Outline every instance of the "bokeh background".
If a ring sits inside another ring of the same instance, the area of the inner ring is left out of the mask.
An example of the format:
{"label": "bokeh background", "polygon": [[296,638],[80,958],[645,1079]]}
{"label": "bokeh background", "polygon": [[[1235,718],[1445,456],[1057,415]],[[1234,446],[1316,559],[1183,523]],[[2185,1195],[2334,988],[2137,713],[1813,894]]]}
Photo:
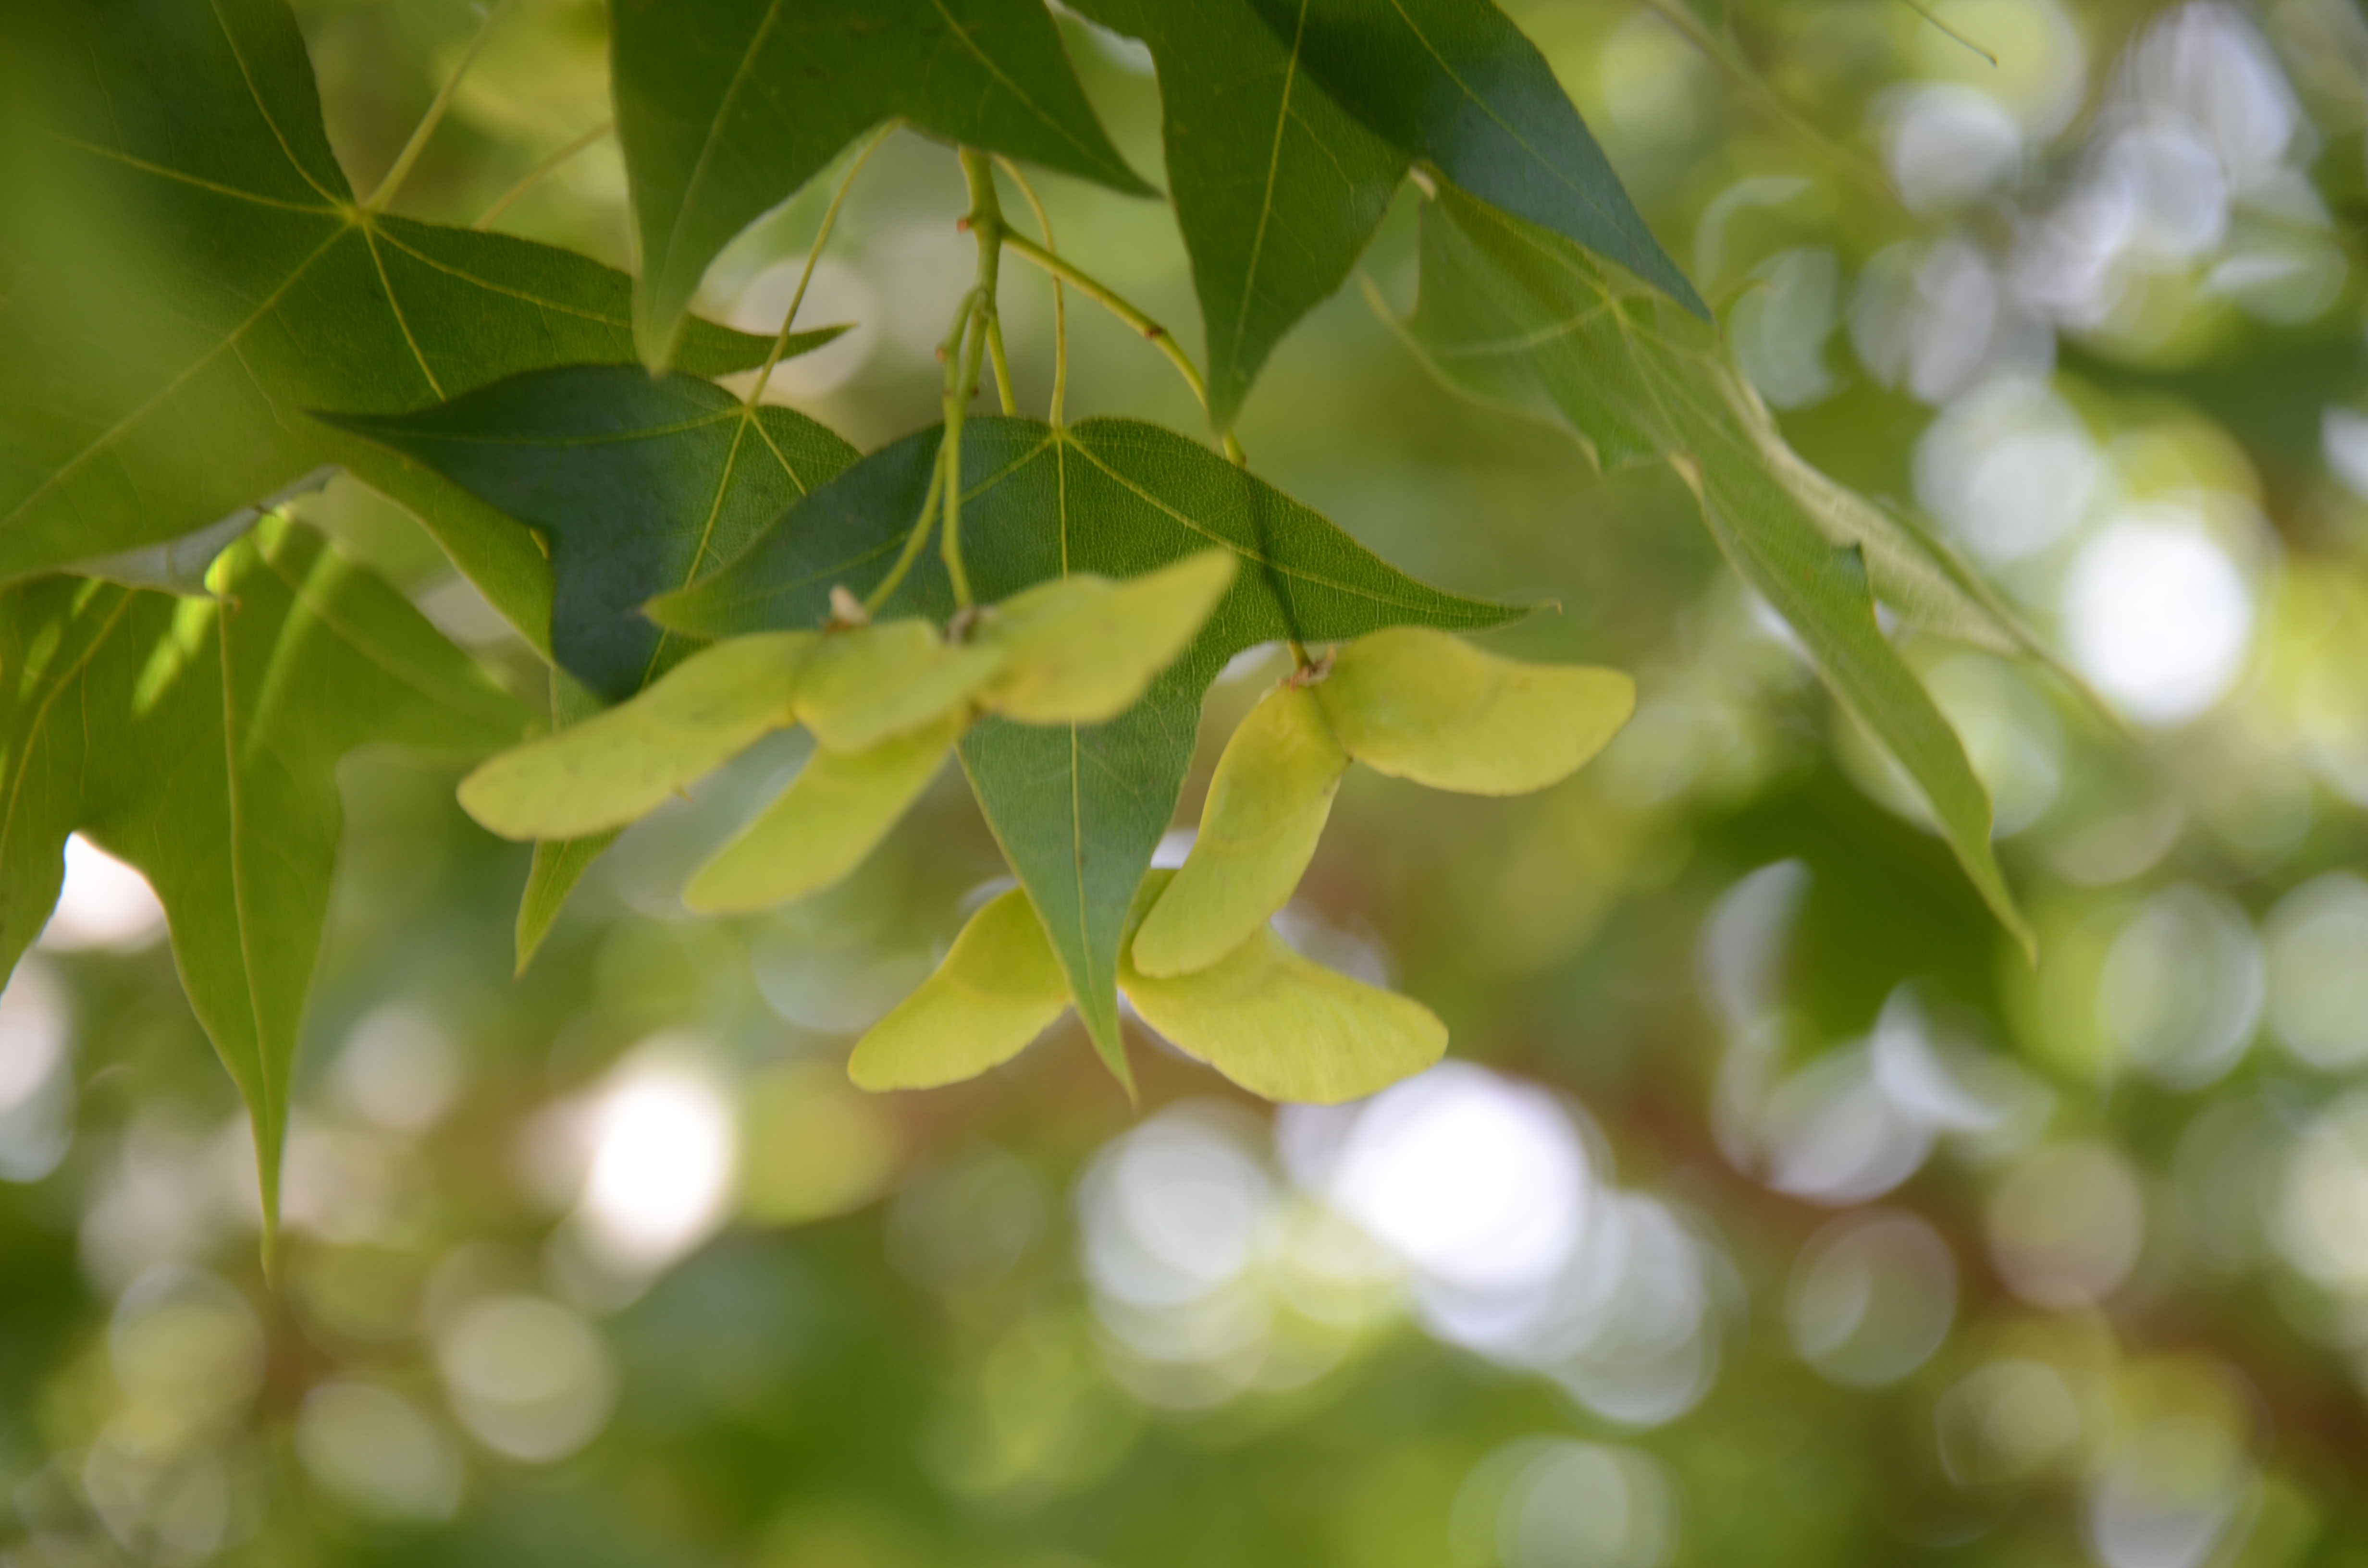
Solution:
{"label": "bokeh background", "polygon": [[[1839,718],[1782,629],[1728,574],[1665,472],[1597,475],[1565,437],[1461,403],[1429,381],[1375,309],[1412,300],[1412,190],[1350,287],[1281,348],[1240,427],[1256,467],[1413,572],[1457,590],[1553,602],[1495,645],[1634,670],[1637,720],[1582,776],[1534,799],[1482,801],[1352,776],[1285,934],[1324,960],[1408,989],[1452,1024],[1451,1062],[1357,1107],[1275,1111],[1136,1033],[1144,1104],[1130,1108],[1069,1023],[985,1081],[925,1096],[864,1098],[841,1075],[850,1039],[919,979],[1003,869],[956,777],[842,890],[759,919],[694,921],[675,900],[682,877],[801,757],[784,737],[627,835],[516,982],[508,930],[526,862],[457,812],[451,770],[372,756],[349,767],[344,867],[290,1137],[285,1278],[263,1283],[244,1118],[183,1001],[145,885],[78,842],[58,915],[0,998],[0,1564],[208,1562],[1076,1568],[1229,1564],[1566,1568],[1933,1562],[2155,1568],[2368,1563],[2368,25],[2351,0],[1941,0],[1929,17],[1903,0],[1595,1],[1517,6],[1802,451],[1873,496],[1923,512],[2000,586],[2112,715],[2048,673],[1935,644],[1912,650],[1997,797],[2001,853],[2044,939],[2034,971],[1988,919],[1882,756]],[[899,134],[857,187],[801,318],[857,326],[771,389],[868,448],[934,418],[934,342],[973,266],[951,153]],[[606,115],[604,8],[583,0],[515,0],[403,199],[416,214],[465,223]],[[333,138],[361,188],[389,165],[479,21],[451,0],[302,0]],[[405,516],[342,480],[302,506],[525,691],[533,663]],[[1199,345],[1188,274],[1169,211],[1042,177],[1060,247]],[[1137,338],[1072,298],[1070,407],[1200,425],[1180,382]],[[622,167],[601,139],[501,212],[500,225],[628,265]],[[709,313],[771,331],[819,219],[828,176],[735,245],[710,278]],[[1080,73],[1136,165],[1159,167],[1156,87],[1138,49],[1066,21]],[[1052,372],[1050,290],[1008,267],[1004,306],[1025,405],[1041,411]],[[1229,726],[1281,665],[1252,655],[1215,689],[1185,823]]]}

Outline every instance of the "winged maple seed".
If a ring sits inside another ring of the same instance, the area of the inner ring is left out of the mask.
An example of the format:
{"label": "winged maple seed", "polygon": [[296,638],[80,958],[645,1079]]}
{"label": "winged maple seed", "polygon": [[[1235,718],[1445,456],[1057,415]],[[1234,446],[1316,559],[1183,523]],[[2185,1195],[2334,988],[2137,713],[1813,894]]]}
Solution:
{"label": "winged maple seed", "polygon": [[[1178,1048],[1269,1099],[1327,1102],[1367,1095],[1440,1059],[1446,1028],[1417,1003],[1325,970],[1293,952],[1268,927],[1308,866],[1340,781],[1352,761],[1441,789],[1496,795],[1529,792],[1566,778],[1600,751],[1634,710],[1634,683],[1615,670],[1516,664],[1427,628],[1395,628],[1349,644],[1295,672],[1265,696],[1235,731],[1217,766],[1194,845],[1181,869],[1152,871],[1138,889],[1121,947],[1118,985],[1146,1023]],[[979,911],[929,982],[865,1036],[849,1065],[856,1083],[872,1088],[928,1086],[976,1074],[1017,1054],[1065,1010],[1070,998],[1033,908],[1017,890]]]}
{"label": "winged maple seed", "polygon": [[461,785],[461,804],[488,829],[515,839],[562,839],[612,830],[633,822],[771,732],[801,724],[814,736],[815,754],[785,791],[695,874],[686,896],[692,908],[710,913],[749,911],[821,892],[854,869],[917,799],[971,723],[987,714],[1031,724],[1101,723],[1133,704],[1152,680],[1181,653],[1229,588],[1236,569],[1232,552],[1214,549],[1124,583],[1081,574],[1025,592],[983,612],[966,641],[919,617],[849,624],[837,615],[823,631],[757,633],[728,639],[693,655],[637,697],[593,719],[498,756]]}

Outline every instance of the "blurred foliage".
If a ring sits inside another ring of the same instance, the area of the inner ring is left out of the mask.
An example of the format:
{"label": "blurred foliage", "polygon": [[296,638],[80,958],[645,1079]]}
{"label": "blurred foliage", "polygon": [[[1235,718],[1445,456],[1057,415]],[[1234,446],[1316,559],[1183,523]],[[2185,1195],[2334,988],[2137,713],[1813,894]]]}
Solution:
{"label": "blurred foliage", "polygon": [[[2000,808],[1997,852],[2042,938],[2035,970],[1990,919],[1877,747],[1838,718],[1785,634],[1721,565],[1665,470],[1598,475],[1565,436],[1464,405],[1429,378],[1353,283],[1280,347],[1239,426],[1261,472],[1422,578],[1473,596],[1556,600],[1497,645],[1635,671],[1640,714],[1593,767],[1540,797],[1488,801],[1353,773],[1284,935],[1329,964],[1400,985],[1449,1022],[1455,1061],[1359,1108],[1273,1113],[1138,1036],[1139,1110],[1064,1037],[964,1087],[875,1100],[844,1084],[848,1043],[925,974],[1002,865],[951,778],[858,878],[814,903],[732,922],[686,919],[673,891],[800,756],[784,736],[625,835],[515,982],[508,929],[527,859],[460,815],[451,770],[362,754],[345,765],[344,864],[294,1097],[282,1278],[260,1278],[245,1129],[132,881],[78,849],[60,914],[0,1003],[0,1563],[727,1563],[800,1568],[1952,1562],[2154,1568],[2368,1563],[2368,408],[2360,222],[2368,206],[2368,26],[2347,1],[1943,0],[1932,17],[1873,0],[1516,7],[1801,451],[1875,498],[1918,508],[1986,570],[2122,724],[2046,674],[1955,648],[1908,644]],[[951,154],[900,134],[858,184],[801,318],[856,329],[776,373],[774,390],[868,450],[935,417],[934,341],[973,265]],[[405,216],[467,224],[607,113],[605,8],[577,0],[514,0],[404,192]],[[458,0],[300,5],[338,156],[372,187],[477,28]],[[296,506],[526,690],[533,665],[408,517],[344,479]],[[1192,288],[1167,208],[1045,178],[1062,249],[1196,343]],[[624,265],[632,244],[614,143],[598,140],[508,207],[500,226]],[[1073,307],[1069,409],[1198,424],[1186,392],[1129,330]],[[777,325],[829,180],[725,251],[700,306],[746,330]],[[1064,22],[1092,102],[1133,168],[1161,168],[1156,90],[1136,49]],[[1041,407],[1051,381],[1049,291],[1015,276],[1003,306],[1023,403]],[[1403,192],[1361,270],[1393,311],[1410,307],[1417,207]],[[1184,820],[1226,735],[1277,665],[1234,668],[1212,693]]]}

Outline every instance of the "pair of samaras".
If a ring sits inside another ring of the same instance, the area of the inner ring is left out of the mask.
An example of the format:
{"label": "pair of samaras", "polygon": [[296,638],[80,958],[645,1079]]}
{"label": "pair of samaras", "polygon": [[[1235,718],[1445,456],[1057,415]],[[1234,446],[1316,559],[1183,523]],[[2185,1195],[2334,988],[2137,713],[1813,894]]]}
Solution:
{"label": "pair of samaras", "polygon": [[[1444,1024],[1417,1002],[1324,969],[1291,951],[1269,927],[1308,867],[1339,784],[1351,761],[1437,788],[1497,796],[1533,791],[1567,777],[1601,750],[1634,710],[1634,682],[1615,670],[1512,664],[1438,631],[1397,628],[1347,645],[1320,675],[1296,676],[1266,696],[1231,738],[1214,774],[1194,846],[1179,871],[1153,870],[1139,890],[1121,943],[1118,985],[1144,1021],[1172,1043],[1251,1091],[1274,1100],[1331,1102],[1366,1096],[1439,1060],[1448,1041]],[[1016,889],[987,903],[965,927],[935,974],[861,1040],[849,1064],[854,1081],[870,1088],[926,1087],[968,1078],[1017,1054],[1069,1006],[1070,989],[1032,904]]]}
{"label": "pair of samaras", "polygon": [[[1434,1015],[1413,1000],[1315,965],[1264,929],[1217,964],[1196,974],[1164,979],[1145,976],[1121,958],[1117,984],[1140,1017],[1168,1041],[1253,1092],[1271,1100],[1329,1103],[1360,1096],[1438,1062],[1447,1044],[1447,1028]],[[973,915],[934,974],[861,1038],[849,1062],[849,1076],[861,1087],[876,1090],[932,1087],[970,1078],[1018,1054],[1069,1007],[1071,989],[1026,892],[1013,888]],[[1175,873],[1156,869],[1148,875],[1134,905],[1137,916]]]}
{"label": "pair of samaras", "polygon": [[1215,770],[1192,850],[1134,938],[1129,957],[1145,975],[1178,976],[1204,970],[1260,932],[1292,895],[1313,856],[1338,787],[1351,761],[1436,789],[1497,796],[1533,792],[1569,776],[1600,752],[1634,710],[1634,683],[1622,672],[1594,667],[1536,665],[1506,661],[1442,632],[1403,627],[1383,631],[1338,650],[1327,673],[1314,680],[1288,682],[1265,697],[1233,735]]}
{"label": "pair of samaras", "polygon": [[816,750],[785,791],[695,874],[684,895],[690,907],[709,914],[746,911],[812,894],[841,880],[871,851],[926,788],[965,730],[983,712],[1036,724],[1105,722],[1121,713],[1183,652],[1228,589],[1236,569],[1232,551],[1215,549],[1123,583],[1085,574],[1046,582],[992,607],[957,641],[922,619],[736,637],[700,652],[617,709],[495,757],[461,783],[461,805],[484,826],[509,838],[565,839],[606,832],[633,822],[772,731],[801,723],[813,733]]}

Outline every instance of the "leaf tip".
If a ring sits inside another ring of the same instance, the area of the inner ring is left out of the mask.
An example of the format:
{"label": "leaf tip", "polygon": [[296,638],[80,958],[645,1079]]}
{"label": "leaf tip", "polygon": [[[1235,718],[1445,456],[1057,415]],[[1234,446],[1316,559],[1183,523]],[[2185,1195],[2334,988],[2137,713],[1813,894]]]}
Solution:
{"label": "leaf tip", "polygon": [[2014,938],[2028,969],[2035,973],[2040,966],[2041,949],[2036,932],[2016,909],[2010,906],[2000,914],[2000,918],[2009,935]]}
{"label": "leaf tip", "polygon": [[545,910],[529,901],[522,902],[514,927],[514,982],[523,978],[554,923],[556,910]]}
{"label": "leaf tip", "polygon": [[662,312],[655,301],[645,295],[636,300],[633,314],[633,335],[636,353],[654,381],[671,369],[684,318],[681,312]]}
{"label": "leaf tip", "polygon": [[1689,278],[1671,263],[1668,268],[1668,277],[1663,285],[1671,299],[1681,308],[1702,322],[1714,327],[1719,325],[1711,309]]}
{"label": "leaf tip", "polygon": [[1081,1005],[1077,1009],[1080,1019],[1085,1024],[1097,1056],[1124,1092],[1131,1109],[1140,1111],[1142,1100],[1125,1045],[1122,1027],[1118,1020],[1113,987],[1112,1008],[1107,1020],[1094,1017]]}
{"label": "leaf tip", "polygon": [[684,588],[670,591],[645,601],[639,608],[640,616],[662,630],[688,635],[697,635],[689,607],[695,603],[695,589]]}

